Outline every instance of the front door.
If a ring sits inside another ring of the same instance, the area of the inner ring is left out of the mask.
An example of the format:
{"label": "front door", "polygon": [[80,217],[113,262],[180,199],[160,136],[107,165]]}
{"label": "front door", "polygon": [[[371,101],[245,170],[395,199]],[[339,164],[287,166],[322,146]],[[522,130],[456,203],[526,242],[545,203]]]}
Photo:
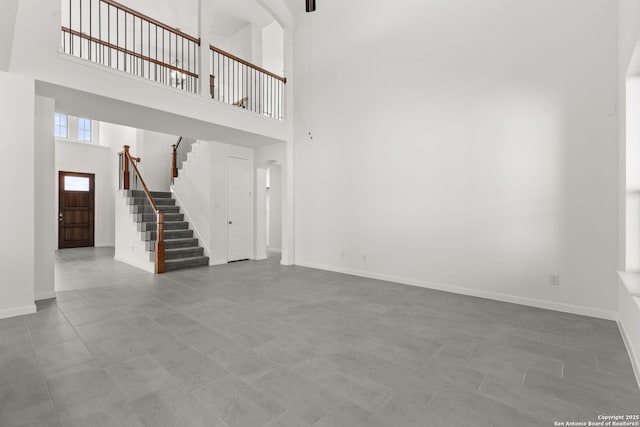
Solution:
{"label": "front door", "polygon": [[59,171],[59,214],[58,249],[94,246],[95,190],[95,175],[91,174]]}
{"label": "front door", "polygon": [[251,250],[252,227],[251,216],[251,165],[248,159],[232,157],[228,157],[227,170],[227,193],[228,241],[227,249],[229,262],[249,259]]}

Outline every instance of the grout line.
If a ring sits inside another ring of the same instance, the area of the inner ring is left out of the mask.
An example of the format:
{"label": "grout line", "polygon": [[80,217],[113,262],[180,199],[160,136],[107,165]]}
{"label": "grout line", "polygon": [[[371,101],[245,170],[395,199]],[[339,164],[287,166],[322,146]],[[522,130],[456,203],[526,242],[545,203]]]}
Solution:
{"label": "grout line", "polygon": [[441,383],[440,385],[434,394],[425,402],[425,406],[429,404],[439,393],[444,387],[445,383]]}
{"label": "grout line", "polygon": [[486,374],[485,375],[483,378],[483,379],[477,388],[475,392],[478,393],[480,392],[480,389],[488,377],[490,375]]}
{"label": "grout line", "polygon": [[521,385],[524,386],[524,383],[529,370],[529,368],[527,368],[524,375],[523,376],[522,380]]}
{"label": "grout line", "polygon": [[383,404],[381,404],[379,408],[374,411],[373,414],[376,415],[397,395],[397,393],[394,389],[391,394],[389,398],[384,401]]}
{"label": "grout line", "polygon": [[[56,416],[56,420],[57,419],[59,423],[61,420],[58,413],[57,408],[52,398],[52,396],[41,365],[34,345],[30,329],[28,327],[25,320],[23,318],[24,326],[27,331],[34,355],[40,374],[41,379],[43,382],[50,402]],[[60,310],[56,306],[56,310]]]}

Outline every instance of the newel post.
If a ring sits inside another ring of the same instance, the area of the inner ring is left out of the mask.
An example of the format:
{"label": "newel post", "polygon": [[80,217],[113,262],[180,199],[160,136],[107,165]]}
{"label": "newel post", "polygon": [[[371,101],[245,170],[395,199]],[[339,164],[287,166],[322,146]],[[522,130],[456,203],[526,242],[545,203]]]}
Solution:
{"label": "newel post", "polygon": [[171,176],[172,180],[178,177],[177,160],[177,145],[173,143],[172,147],[172,151],[171,172]]}
{"label": "newel post", "polygon": [[156,211],[157,219],[156,235],[155,248],[155,269],[157,274],[165,273],[165,252],[164,229],[164,212]]}
{"label": "newel post", "polygon": [[130,183],[129,160],[129,150],[130,146],[124,144],[123,151],[123,162],[124,162],[122,170],[122,181],[124,190],[130,190]]}

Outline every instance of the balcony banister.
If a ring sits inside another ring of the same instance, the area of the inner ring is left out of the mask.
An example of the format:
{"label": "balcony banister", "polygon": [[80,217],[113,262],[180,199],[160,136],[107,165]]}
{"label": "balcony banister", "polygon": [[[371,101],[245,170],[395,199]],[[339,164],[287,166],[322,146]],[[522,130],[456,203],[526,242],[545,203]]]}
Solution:
{"label": "balcony banister", "polygon": [[[210,97],[214,100],[277,120],[284,120],[287,79],[215,46],[152,18],[114,0],[64,0],[69,12],[62,14],[62,48],[65,53],[161,84],[192,93]],[[208,91],[204,80],[209,74],[209,86]],[[205,55],[209,57],[209,61],[203,61]],[[178,143],[176,149],[181,149]]]}
{"label": "balcony banister", "polygon": [[287,80],[286,77],[278,76],[278,75],[267,70],[263,68],[253,64],[228,52],[214,46],[210,44],[210,50],[220,54],[240,63],[246,66],[276,79],[286,84]]}
{"label": "balcony banister", "polygon": [[150,22],[155,25],[182,37],[200,45],[201,41],[199,38],[194,37],[175,28],[173,28],[163,23],[145,15],[137,11],[119,3],[115,1],[111,0],[101,0],[102,2],[110,5],[128,13],[136,17]]}
{"label": "balcony banister", "polygon": [[198,74],[155,59],[138,53],[119,46],[114,45],[110,43],[72,29],[63,26],[62,31],[89,41],[123,53],[155,64],[198,79]]}

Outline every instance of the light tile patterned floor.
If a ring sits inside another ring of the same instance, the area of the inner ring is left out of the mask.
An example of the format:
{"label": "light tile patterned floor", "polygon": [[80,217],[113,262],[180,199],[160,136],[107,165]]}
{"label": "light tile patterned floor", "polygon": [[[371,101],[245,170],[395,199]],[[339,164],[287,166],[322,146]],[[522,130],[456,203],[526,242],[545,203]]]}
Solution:
{"label": "light tile patterned floor", "polygon": [[154,276],[113,260],[113,249],[76,249],[57,252],[56,281],[61,290],[56,301],[41,302],[37,314],[0,321],[0,426],[154,426],[240,426],[348,426],[552,426],[554,421],[595,421],[599,414],[639,414],[640,394],[617,325],[611,322],[298,267],[283,267],[274,259],[183,271]]}

